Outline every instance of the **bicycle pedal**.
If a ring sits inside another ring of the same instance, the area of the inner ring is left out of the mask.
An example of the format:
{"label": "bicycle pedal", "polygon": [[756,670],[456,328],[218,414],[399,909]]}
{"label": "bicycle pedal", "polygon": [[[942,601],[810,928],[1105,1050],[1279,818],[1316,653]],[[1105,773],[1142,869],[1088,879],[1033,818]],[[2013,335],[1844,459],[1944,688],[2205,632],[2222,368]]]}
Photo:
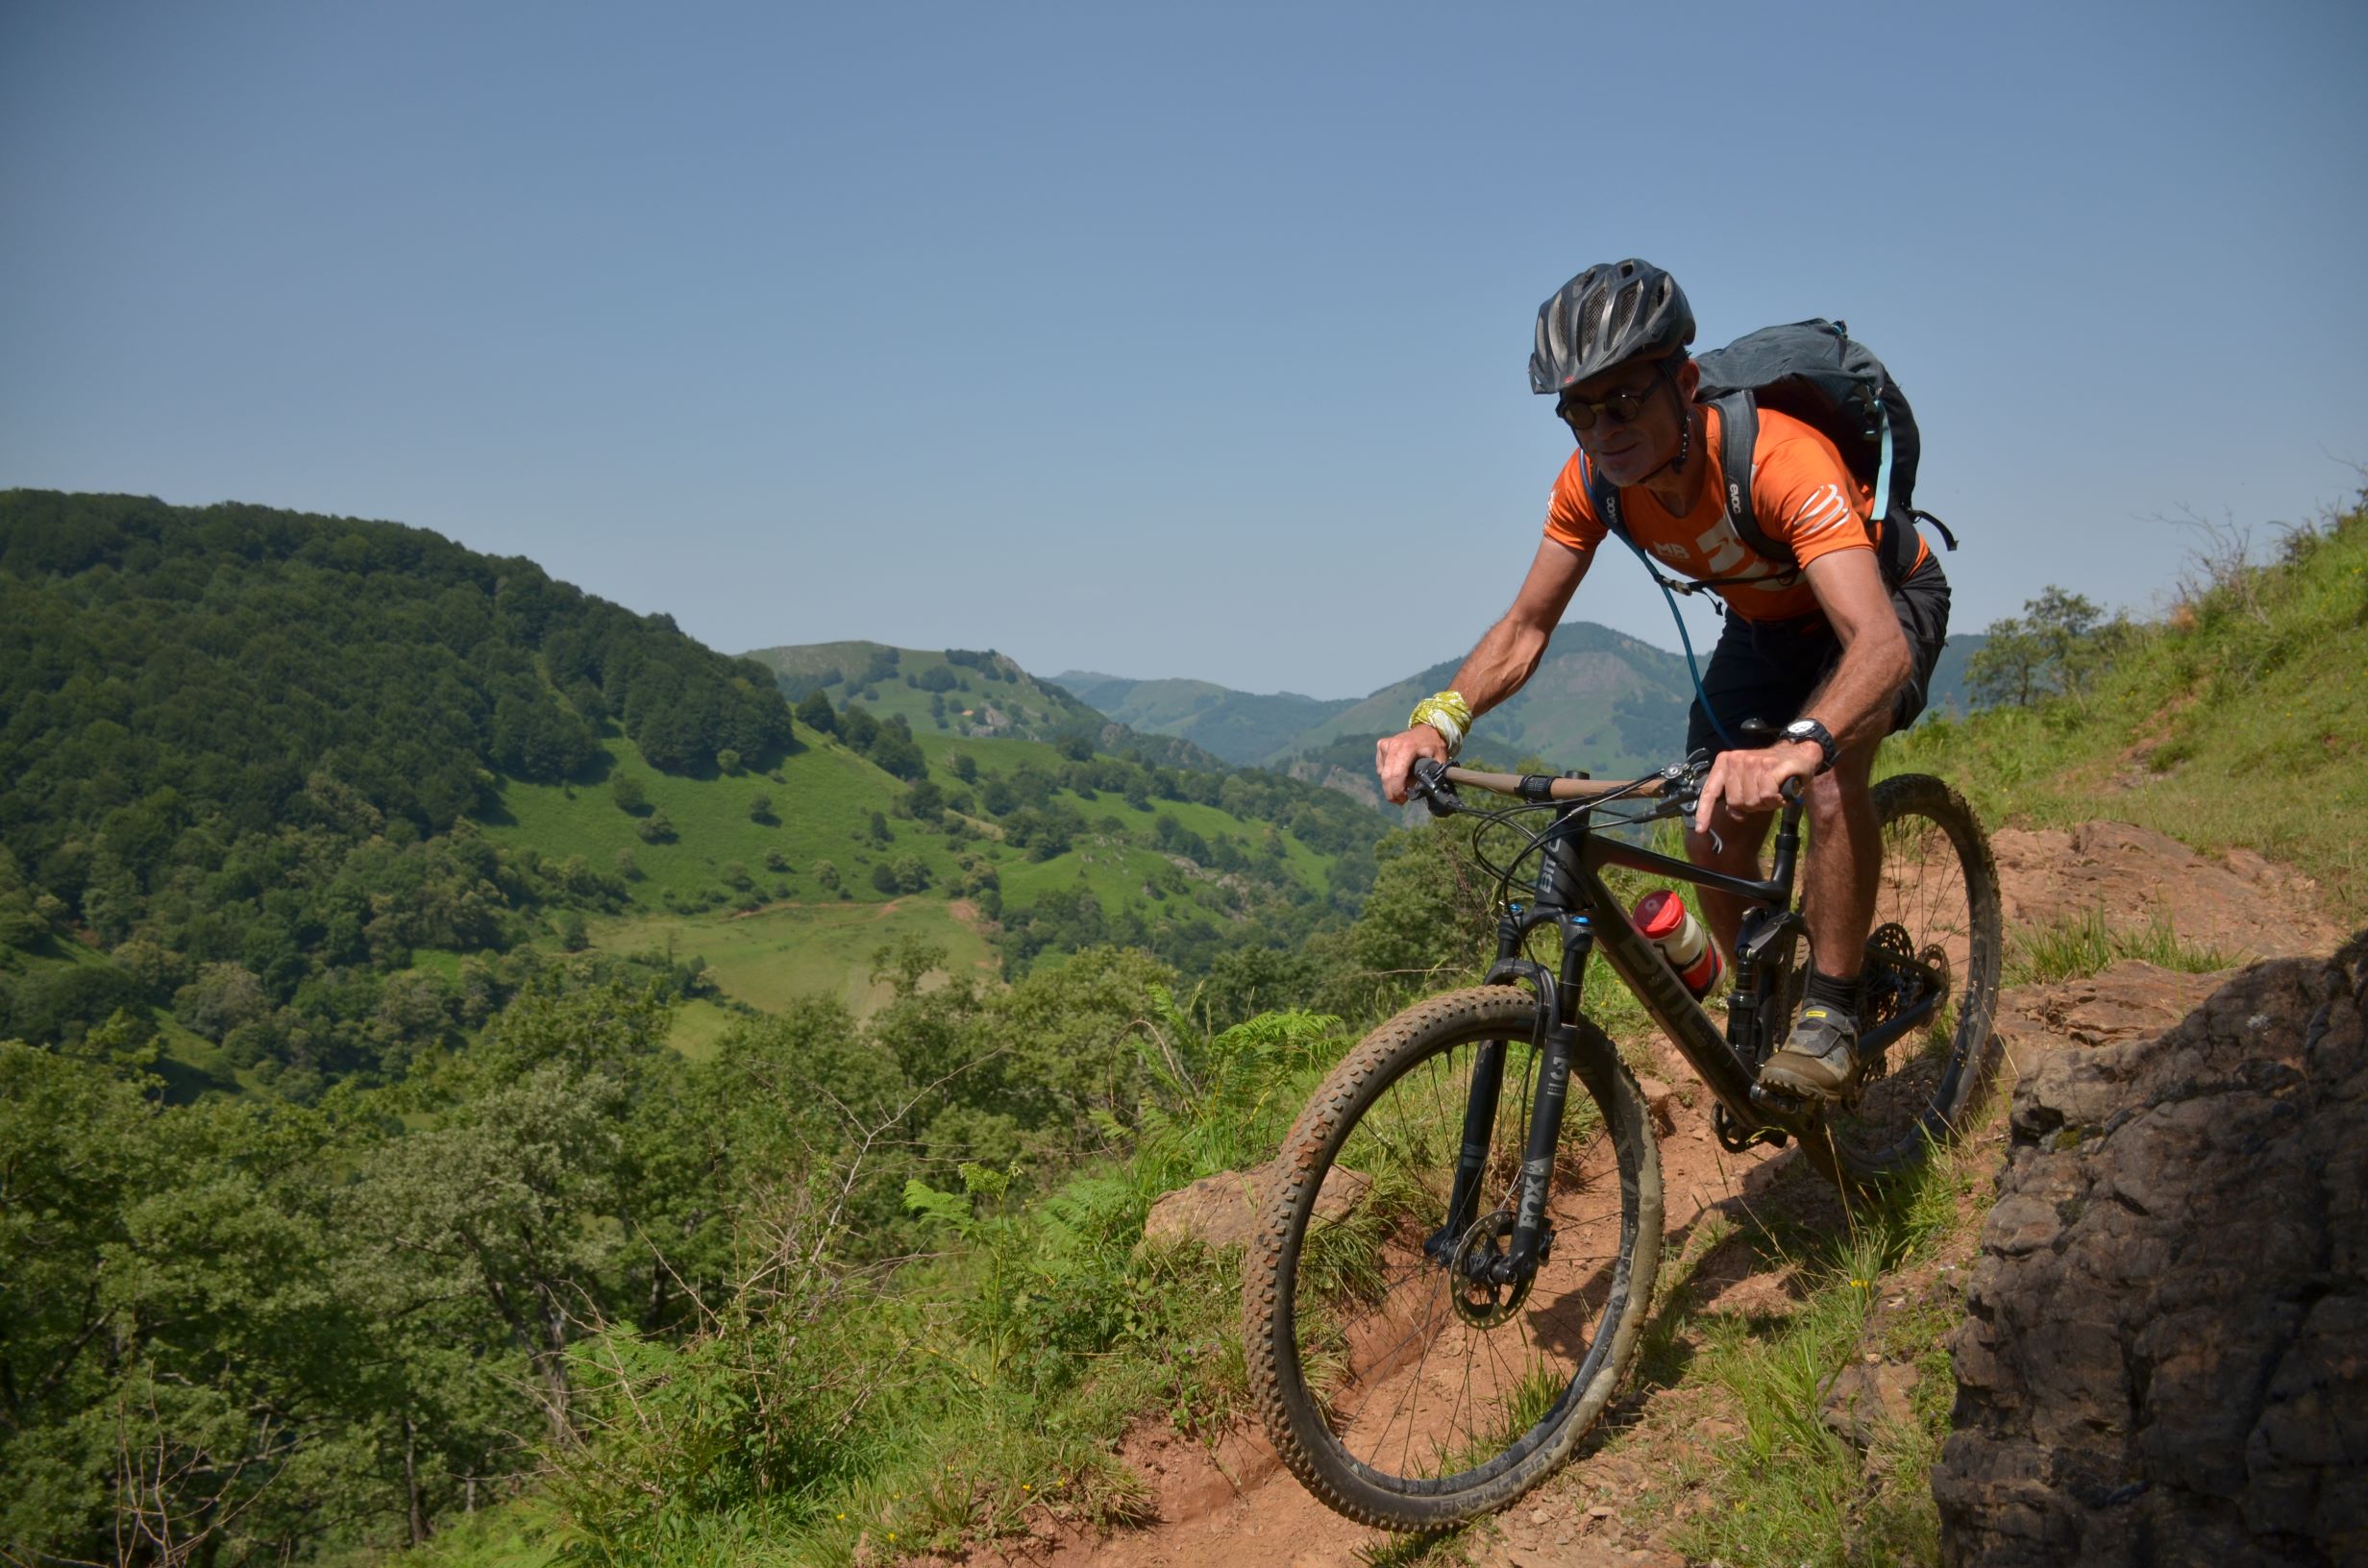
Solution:
{"label": "bicycle pedal", "polygon": [[1720,1105],[1714,1109],[1714,1134],[1720,1145],[1729,1152],[1739,1154],[1745,1152],[1755,1145],[1764,1143],[1776,1148],[1786,1147],[1789,1140],[1789,1134],[1782,1127],[1764,1126],[1745,1129]]}

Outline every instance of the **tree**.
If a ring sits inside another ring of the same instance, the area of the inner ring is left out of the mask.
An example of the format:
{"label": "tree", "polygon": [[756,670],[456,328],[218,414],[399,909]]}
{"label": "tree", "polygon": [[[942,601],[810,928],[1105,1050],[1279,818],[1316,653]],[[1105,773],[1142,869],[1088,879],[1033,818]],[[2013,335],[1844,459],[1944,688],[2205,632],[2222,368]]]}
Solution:
{"label": "tree", "polygon": [[639,815],[646,809],[648,803],[645,787],[637,775],[621,772],[611,776],[610,787],[613,799],[619,808],[630,814]]}
{"label": "tree", "polygon": [[761,792],[752,796],[748,810],[750,820],[760,824],[769,823],[773,821],[773,801],[770,794]]}
{"label": "tree", "polygon": [[677,830],[669,818],[661,811],[654,811],[638,824],[637,832],[646,842],[657,844],[674,842],[677,838]]}
{"label": "tree", "polygon": [[906,729],[899,723],[882,725],[867,753],[873,762],[896,777],[909,781],[919,780],[926,774],[925,758]]}
{"label": "tree", "polygon": [[890,864],[884,862],[874,865],[871,873],[871,882],[876,891],[892,896],[899,892],[899,880]]}
{"label": "tree", "polygon": [[740,751],[729,747],[723,747],[716,752],[717,765],[721,772],[727,775],[738,774],[743,761]]}
{"label": "tree", "polygon": [[818,688],[806,696],[795,708],[795,719],[821,734],[835,735],[840,731],[838,718],[824,691]]}
{"label": "tree", "polygon": [[827,891],[837,891],[841,886],[842,880],[841,873],[833,862],[826,859],[816,861],[811,870],[817,884]]}
{"label": "tree", "polygon": [[1972,700],[1978,705],[2010,704],[2027,706],[2046,696],[2081,696],[2109,662],[2126,635],[2127,624],[2120,616],[2107,622],[2098,606],[2084,597],[2051,584],[2024,605],[2024,616],[1991,623],[1985,646],[1968,661],[1967,677]]}
{"label": "tree", "polygon": [[580,911],[569,910],[562,915],[559,927],[562,949],[568,952],[581,952],[589,946],[587,925]]}

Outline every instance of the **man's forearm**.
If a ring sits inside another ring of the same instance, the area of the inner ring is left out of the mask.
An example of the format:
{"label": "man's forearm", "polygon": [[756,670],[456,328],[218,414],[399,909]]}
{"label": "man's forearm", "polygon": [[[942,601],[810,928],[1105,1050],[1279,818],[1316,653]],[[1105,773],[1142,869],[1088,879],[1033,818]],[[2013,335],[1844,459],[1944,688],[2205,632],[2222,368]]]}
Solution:
{"label": "man's forearm", "polygon": [[1800,717],[1814,717],[1824,723],[1842,747],[1887,733],[1895,696],[1913,671],[1904,635],[1887,638],[1861,637],[1848,646],[1832,675],[1812,698]]}
{"label": "man's forearm", "polygon": [[1547,645],[1549,634],[1514,616],[1508,616],[1492,626],[1459,668],[1453,689],[1460,693],[1475,716],[1489,711],[1517,691],[1534,672]]}

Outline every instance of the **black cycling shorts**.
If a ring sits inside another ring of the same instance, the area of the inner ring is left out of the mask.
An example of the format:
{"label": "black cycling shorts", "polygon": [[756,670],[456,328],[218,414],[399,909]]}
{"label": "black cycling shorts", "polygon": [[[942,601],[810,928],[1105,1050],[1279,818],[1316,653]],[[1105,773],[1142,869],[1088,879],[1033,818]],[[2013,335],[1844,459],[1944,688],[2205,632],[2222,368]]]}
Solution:
{"label": "black cycling shorts", "polygon": [[[1780,728],[1802,715],[1812,695],[1838,663],[1843,649],[1823,615],[1772,623],[1752,623],[1731,613],[1702,678],[1702,691],[1729,734],[1741,746],[1740,723],[1755,717]],[[1913,672],[1896,698],[1890,731],[1903,730],[1922,713],[1929,697],[1930,680],[1947,636],[1951,590],[1936,558],[1930,556],[1891,591],[1891,600],[1911,650]],[[1687,751],[1723,749],[1699,698],[1690,707]]]}

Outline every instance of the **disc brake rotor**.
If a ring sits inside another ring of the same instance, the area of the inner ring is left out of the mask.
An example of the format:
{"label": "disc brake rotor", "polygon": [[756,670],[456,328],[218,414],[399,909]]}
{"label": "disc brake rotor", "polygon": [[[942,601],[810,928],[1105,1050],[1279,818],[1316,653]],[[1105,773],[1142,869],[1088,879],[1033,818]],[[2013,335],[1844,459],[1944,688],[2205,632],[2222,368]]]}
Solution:
{"label": "disc brake rotor", "polygon": [[1466,1233],[1448,1268],[1453,1284],[1451,1299],[1456,1315],[1479,1329],[1493,1328],[1510,1318],[1525,1301],[1535,1278],[1534,1267],[1518,1279],[1497,1280],[1498,1264],[1505,1255],[1503,1244],[1516,1228],[1513,1213],[1501,1210],[1477,1220]]}

